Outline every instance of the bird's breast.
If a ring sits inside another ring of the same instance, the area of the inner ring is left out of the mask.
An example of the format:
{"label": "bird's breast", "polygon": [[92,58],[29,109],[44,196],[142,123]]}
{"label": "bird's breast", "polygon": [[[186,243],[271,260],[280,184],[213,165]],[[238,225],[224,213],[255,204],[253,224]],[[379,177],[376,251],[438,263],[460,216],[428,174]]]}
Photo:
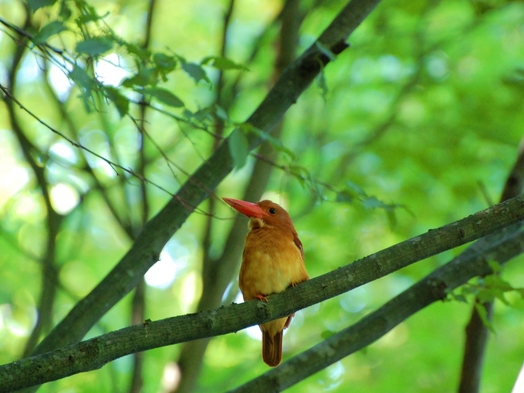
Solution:
{"label": "bird's breast", "polygon": [[246,239],[239,279],[239,286],[246,301],[252,299],[259,295],[266,295],[281,292],[291,285],[307,280],[308,278],[301,252],[294,242],[292,234],[287,235],[273,228],[266,227],[250,231]]}

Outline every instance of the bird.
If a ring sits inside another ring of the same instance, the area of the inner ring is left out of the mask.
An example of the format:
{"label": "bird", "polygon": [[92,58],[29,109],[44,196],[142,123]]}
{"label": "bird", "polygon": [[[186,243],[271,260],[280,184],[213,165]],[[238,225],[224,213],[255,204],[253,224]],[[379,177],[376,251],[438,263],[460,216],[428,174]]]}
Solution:
{"label": "bird", "polygon": [[[229,198],[222,198],[226,203],[249,218],[248,227],[249,231],[246,237],[239,277],[239,287],[245,301],[256,299],[268,302],[267,296],[274,293],[278,293],[309,279],[305,265],[303,247],[296,230],[287,211],[279,205],[269,200],[265,200],[255,203]],[[262,357],[265,363],[272,367],[278,366],[282,359],[282,348],[283,330],[288,327],[294,314],[259,325],[262,332]]]}

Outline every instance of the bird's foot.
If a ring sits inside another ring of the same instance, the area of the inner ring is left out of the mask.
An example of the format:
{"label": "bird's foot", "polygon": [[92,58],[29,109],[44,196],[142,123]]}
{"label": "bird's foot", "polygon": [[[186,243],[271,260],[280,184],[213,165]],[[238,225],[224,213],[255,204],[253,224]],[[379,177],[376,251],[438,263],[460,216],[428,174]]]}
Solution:
{"label": "bird's foot", "polygon": [[266,296],[262,294],[257,294],[259,295],[254,296],[258,299],[265,302],[268,302],[268,300]]}

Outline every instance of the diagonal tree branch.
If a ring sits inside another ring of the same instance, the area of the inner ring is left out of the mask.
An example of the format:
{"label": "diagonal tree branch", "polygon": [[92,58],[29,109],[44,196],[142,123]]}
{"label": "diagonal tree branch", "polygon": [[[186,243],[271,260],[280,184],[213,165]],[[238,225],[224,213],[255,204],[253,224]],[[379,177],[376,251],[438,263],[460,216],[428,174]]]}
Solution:
{"label": "diagonal tree branch", "polygon": [[292,359],[239,387],[230,391],[230,393],[255,392],[279,392],[374,342],[402,322],[422,309],[439,300],[445,299],[448,293],[476,276],[490,274],[491,269],[486,261],[495,260],[502,264],[524,252],[524,231],[506,230],[502,233],[496,233],[480,240],[461,254],[397,296],[378,309],[355,324],[343,330]]}
{"label": "diagonal tree branch", "polygon": [[[298,310],[338,295],[418,261],[490,234],[494,234],[476,243],[458,258],[447,265],[444,276],[440,276],[442,270],[438,270],[420,285],[426,295],[408,296],[400,301],[396,298],[386,305],[394,310],[398,307],[399,314],[388,315],[389,321],[380,312],[368,333],[360,333],[363,345],[372,341],[421,308],[445,296],[447,290],[452,290],[474,276],[487,273],[486,258],[496,259],[502,262],[521,252],[524,245],[523,234],[514,230],[524,218],[524,194],[460,220],[403,242],[316,278],[269,297],[269,302],[252,301],[211,310],[128,327],[99,337],[5,365],[0,367],[1,392],[6,392],[62,378],[77,373],[96,369],[117,358],[133,353],[163,346],[237,331],[243,328],[288,315]],[[341,332],[329,339],[321,350],[313,349],[305,357],[314,356],[327,365],[348,354],[348,347],[354,348],[356,341],[349,346],[347,336],[340,337]],[[342,340],[340,349],[335,345],[338,338]],[[302,365],[309,372],[319,371]],[[326,354],[334,351],[329,360]],[[493,251],[500,248],[500,255]]]}
{"label": "diagonal tree branch", "polygon": [[[131,248],[111,272],[84,298],[69,313],[40,344],[32,354],[39,354],[63,346],[81,339],[96,321],[137,285],[143,275],[158,259],[159,253],[170,238],[180,227],[192,211],[199,205],[233,168],[233,163],[229,151],[229,143],[227,138],[211,156],[180,189],[161,211],[147,223]],[[329,63],[330,59],[316,43],[286,69],[261,104],[246,121],[262,131],[269,132],[316,76],[323,65]],[[320,37],[320,41],[336,55],[347,47],[345,40],[375,7],[380,0],[354,0],[347,5]],[[262,137],[252,134],[248,137],[251,150],[262,142]]]}

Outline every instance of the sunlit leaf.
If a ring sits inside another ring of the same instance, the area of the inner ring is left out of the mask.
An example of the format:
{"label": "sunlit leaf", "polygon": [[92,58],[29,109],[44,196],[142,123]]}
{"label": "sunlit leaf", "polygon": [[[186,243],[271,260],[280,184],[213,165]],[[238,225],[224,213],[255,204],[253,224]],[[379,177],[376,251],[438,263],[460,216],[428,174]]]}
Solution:
{"label": "sunlit leaf", "polygon": [[59,13],[60,19],[65,20],[69,19],[71,17],[72,13],[71,9],[70,8],[67,3],[68,2],[62,1],[60,4],[60,9]]}
{"label": "sunlit leaf", "polygon": [[33,42],[36,44],[40,44],[45,42],[48,38],[61,32],[65,30],[64,24],[60,21],[55,20],[42,27],[38,33],[33,37]]}
{"label": "sunlit leaf", "polygon": [[182,67],[185,72],[198,83],[199,81],[203,80],[209,83],[210,83],[210,81],[205,72],[203,68],[199,65],[195,63],[182,63]]}
{"label": "sunlit leaf", "polygon": [[174,56],[170,56],[162,53],[154,53],[152,57],[153,60],[157,66],[159,68],[166,72],[173,70],[176,66],[177,62]]}
{"label": "sunlit leaf", "polygon": [[92,78],[85,70],[85,69],[77,65],[73,65],[73,70],[69,74],[69,76],[75,83],[86,91],[90,91],[96,85]]}
{"label": "sunlit leaf", "polygon": [[144,88],[143,92],[157,99],[161,102],[167,105],[175,107],[181,107],[185,104],[175,95],[169,91],[163,88],[153,87],[155,88]]}
{"label": "sunlit leaf", "polygon": [[130,87],[139,86],[141,87],[146,86],[153,86],[157,84],[158,80],[153,69],[146,67],[140,67],[137,73],[130,77],[126,78],[122,81],[122,85],[126,87]]}
{"label": "sunlit leaf", "polygon": [[106,97],[114,103],[121,117],[125,116],[129,110],[129,100],[119,92],[117,88],[111,87],[105,87],[105,93]]}
{"label": "sunlit leaf", "polygon": [[107,13],[102,16],[98,14],[96,8],[90,5],[85,1],[78,2],[83,6],[81,6],[82,14],[76,18],[76,22],[79,26],[87,24],[89,22],[96,22],[102,19],[109,14]]}
{"label": "sunlit leaf", "polygon": [[27,2],[32,12],[34,12],[39,9],[48,6],[52,5],[57,1],[55,0],[28,0]]}
{"label": "sunlit leaf", "polygon": [[246,66],[236,63],[229,59],[224,57],[218,56],[209,56],[202,60],[202,65],[210,65],[220,70],[249,70]]}
{"label": "sunlit leaf", "polygon": [[104,37],[99,37],[95,38],[89,38],[83,41],[77,43],[76,47],[76,51],[86,54],[93,57],[96,57],[112,49],[113,45],[113,41],[108,38]]}

